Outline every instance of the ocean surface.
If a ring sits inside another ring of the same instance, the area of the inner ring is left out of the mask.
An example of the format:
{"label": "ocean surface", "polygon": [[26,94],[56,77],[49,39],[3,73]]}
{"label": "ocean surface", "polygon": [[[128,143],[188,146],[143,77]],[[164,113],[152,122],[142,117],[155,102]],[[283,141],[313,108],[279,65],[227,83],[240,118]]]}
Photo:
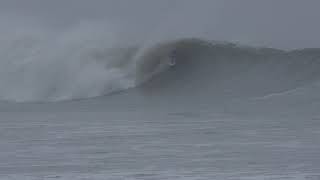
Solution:
{"label": "ocean surface", "polygon": [[[1,36],[0,59],[0,180],[7,180],[142,180],[156,180],[181,179],[185,180],[224,179],[230,180],[273,179],[320,180],[320,49],[303,49],[287,51],[269,48],[243,46],[226,42],[218,42],[197,38],[180,38],[140,43],[114,43],[112,34],[84,29],[63,34],[49,36],[24,32],[14,36]],[[170,64],[173,51],[176,65]],[[89,38],[83,34],[90,34]]]}

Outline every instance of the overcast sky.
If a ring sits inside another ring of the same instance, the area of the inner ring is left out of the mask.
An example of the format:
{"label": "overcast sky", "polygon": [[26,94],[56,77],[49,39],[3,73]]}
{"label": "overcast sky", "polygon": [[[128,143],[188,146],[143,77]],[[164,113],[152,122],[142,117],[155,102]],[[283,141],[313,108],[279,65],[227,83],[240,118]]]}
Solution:
{"label": "overcast sky", "polygon": [[125,26],[126,31],[132,31],[138,34],[143,35],[150,32],[157,32],[158,34],[172,32],[177,32],[192,36],[199,35],[215,40],[235,41],[246,44],[269,46],[280,48],[289,48],[320,47],[320,25],[319,21],[320,17],[320,0],[0,0],[0,14],[5,15],[24,16],[36,18],[53,26],[66,26],[77,23],[82,20],[91,21],[108,21]]}

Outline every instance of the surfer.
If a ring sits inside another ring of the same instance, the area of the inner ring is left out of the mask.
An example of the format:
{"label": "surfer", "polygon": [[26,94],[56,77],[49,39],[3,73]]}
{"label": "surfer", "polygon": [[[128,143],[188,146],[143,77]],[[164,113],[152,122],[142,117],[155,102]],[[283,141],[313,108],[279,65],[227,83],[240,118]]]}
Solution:
{"label": "surfer", "polygon": [[169,58],[169,64],[170,66],[174,66],[176,63],[176,57],[177,55],[176,50],[174,50],[170,53]]}

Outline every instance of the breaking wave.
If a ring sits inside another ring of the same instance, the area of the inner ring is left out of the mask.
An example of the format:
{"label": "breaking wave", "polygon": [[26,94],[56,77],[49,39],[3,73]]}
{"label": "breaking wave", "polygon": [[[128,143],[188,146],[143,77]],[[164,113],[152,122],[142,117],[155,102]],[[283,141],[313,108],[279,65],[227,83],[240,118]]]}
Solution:
{"label": "breaking wave", "polygon": [[[20,30],[16,27],[14,32],[9,27],[8,31],[2,29],[0,33],[0,100],[21,102],[32,101],[55,101],[79,99],[101,96],[139,86],[141,89],[164,95],[168,94],[175,95],[196,95],[208,97],[231,95],[245,96],[264,95],[283,92],[317,82],[320,76],[320,50],[314,49],[295,50],[289,52],[275,49],[246,47],[230,43],[215,42],[203,39],[191,38],[182,38],[150,43],[133,43],[118,40],[117,35],[107,27],[103,26],[96,27],[91,24],[83,24],[78,27],[59,33],[51,33],[47,30],[40,31],[41,28],[34,28]],[[169,62],[172,52],[175,52],[175,65],[171,66]]]}

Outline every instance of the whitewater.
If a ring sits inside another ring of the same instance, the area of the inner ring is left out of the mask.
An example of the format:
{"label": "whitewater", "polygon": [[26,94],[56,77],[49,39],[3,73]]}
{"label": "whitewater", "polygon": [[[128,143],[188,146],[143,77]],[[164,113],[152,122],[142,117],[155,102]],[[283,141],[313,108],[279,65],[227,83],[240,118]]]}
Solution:
{"label": "whitewater", "polygon": [[[138,40],[122,36],[111,24],[85,22],[63,29],[53,30],[37,23],[25,25],[3,22],[0,35],[0,179],[29,180],[52,179],[73,180],[88,179],[92,180],[113,179],[240,179],[320,179],[320,173],[320,112],[320,49],[314,48],[291,50],[283,50],[264,47],[247,46],[236,43],[215,41],[200,34],[183,34],[162,36],[150,35],[148,39]],[[175,51],[175,66],[170,65],[170,55]]]}

